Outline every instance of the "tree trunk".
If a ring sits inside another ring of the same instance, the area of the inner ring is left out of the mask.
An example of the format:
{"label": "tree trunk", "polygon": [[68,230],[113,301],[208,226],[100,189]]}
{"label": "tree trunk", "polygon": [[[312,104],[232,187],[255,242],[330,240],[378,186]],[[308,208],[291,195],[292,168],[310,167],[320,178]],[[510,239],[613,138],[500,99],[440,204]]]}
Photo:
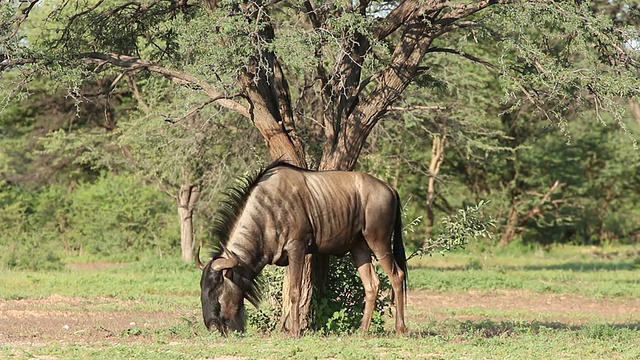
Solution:
{"label": "tree trunk", "polygon": [[[308,254],[305,258],[303,270],[302,281],[299,305],[299,311],[300,329],[306,329],[312,324],[312,311],[311,306],[314,286],[313,285],[313,278],[314,276],[313,265],[316,255]],[[289,271],[289,267],[287,267],[287,271],[284,278],[283,284],[282,297],[283,301],[282,305],[281,326],[281,330],[288,332],[292,330],[291,307],[291,303],[289,295],[289,290],[291,286]]]}
{"label": "tree trunk", "polygon": [[179,190],[179,193],[177,198],[178,206],[178,211],[180,222],[181,246],[182,260],[186,262],[190,262],[193,261],[195,244],[193,236],[193,209],[200,196],[200,191],[199,187],[191,185],[182,185]]}
{"label": "tree trunk", "polygon": [[640,104],[637,102],[633,100],[630,100],[629,102],[629,106],[634,117],[637,123],[640,124]]}
{"label": "tree trunk", "polygon": [[515,200],[512,200],[510,208],[509,213],[503,234],[500,240],[500,246],[505,246],[515,238],[516,233],[519,220],[518,212],[516,207]]}
{"label": "tree trunk", "polygon": [[429,167],[429,175],[427,191],[427,223],[425,229],[425,245],[432,236],[432,232],[435,221],[435,217],[433,209],[433,204],[436,196],[435,181],[440,169],[440,167],[444,159],[444,152],[446,137],[438,134],[434,134],[432,142],[431,157]]}

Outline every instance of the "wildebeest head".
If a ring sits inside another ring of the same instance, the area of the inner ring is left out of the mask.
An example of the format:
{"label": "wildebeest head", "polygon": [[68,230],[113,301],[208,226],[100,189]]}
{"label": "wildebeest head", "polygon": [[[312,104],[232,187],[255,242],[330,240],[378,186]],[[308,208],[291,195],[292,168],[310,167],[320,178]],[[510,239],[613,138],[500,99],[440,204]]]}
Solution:
{"label": "wildebeest head", "polygon": [[231,331],[236,331],[243,332],[245,328],[246,316],[244,304],[245,291],[243,287],[244,282],[240,273],[237,260],[223,257],[215,257],[205,265],[199,261],[199,248],[196,257],[196,265],[203,270],[200,284],[201,286],[201,299],[204,323],[209,330],[217,329],[221,334],[226,335]]}

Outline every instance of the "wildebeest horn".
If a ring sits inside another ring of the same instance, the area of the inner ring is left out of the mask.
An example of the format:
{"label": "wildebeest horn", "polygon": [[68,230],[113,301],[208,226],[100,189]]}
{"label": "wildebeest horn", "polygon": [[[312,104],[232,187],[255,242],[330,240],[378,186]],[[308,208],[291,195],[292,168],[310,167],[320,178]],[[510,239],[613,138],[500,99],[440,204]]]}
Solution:
{"label": "wildebeest horn", "polygon": [[199,254],[200,250],[200,247],[198,247],[195,256],[195,263],[198,268],[202,270],[203,268],[204,270],[205,265],[201,262]]}
{"label": "wildebeest horn", "polygon": [[238,261],[232,258],[216,258],[211,264],[211,268],[216,271],[220,271],[226,269],[232,268],[238,264]]}

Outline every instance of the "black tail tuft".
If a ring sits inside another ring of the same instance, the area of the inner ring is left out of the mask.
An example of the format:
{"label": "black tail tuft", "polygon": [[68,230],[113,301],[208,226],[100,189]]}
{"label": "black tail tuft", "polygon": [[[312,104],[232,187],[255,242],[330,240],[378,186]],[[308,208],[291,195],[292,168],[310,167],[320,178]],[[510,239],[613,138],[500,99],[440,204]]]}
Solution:
{"label": "black tail tuft", "polygon": [[402,235],[403,230],[402,221],[402,208],[400,199],[399,194],[395,192],[397,204],[396,217],[394,226],[393,239],[393,256],[399,268],[403,271],[404,275],[404,281],[403,285],[405,296],[407,296],[407,282],[408,276],[407,261]]}

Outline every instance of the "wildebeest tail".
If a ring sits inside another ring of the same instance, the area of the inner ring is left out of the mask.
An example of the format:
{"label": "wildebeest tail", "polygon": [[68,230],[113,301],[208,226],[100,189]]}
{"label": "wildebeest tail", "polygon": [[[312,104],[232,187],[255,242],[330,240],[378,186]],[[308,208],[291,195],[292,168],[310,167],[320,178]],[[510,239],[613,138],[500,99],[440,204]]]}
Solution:
{"label": "wildebeest tail", "polygon": [[408,276],[407,261],[402,235],[403,230],[402,221],[402,207],[399,195],[396,190],[395,193],[397,205],[396,215],[394,227],[393,238],[393,254],[395,261],[399,268],[403,271],[404,275],[404,281],[403,285],[405,296],[406,298],[407,290],[407,282]]}

